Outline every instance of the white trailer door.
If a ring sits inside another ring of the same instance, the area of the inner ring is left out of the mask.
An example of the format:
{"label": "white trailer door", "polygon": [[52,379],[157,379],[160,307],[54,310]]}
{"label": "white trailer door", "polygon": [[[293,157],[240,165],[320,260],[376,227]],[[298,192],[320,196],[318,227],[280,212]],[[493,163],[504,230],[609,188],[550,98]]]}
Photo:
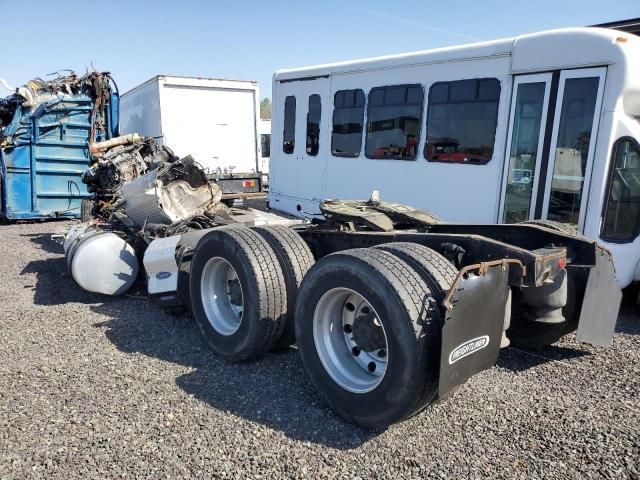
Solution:
{"label": "white trailer door", "polygon": [[277,173],[273,178],[273,192],[292,197],[300,197],[303,191],[303,197],[315,200],[323,200],[325,196],[325,179],[326,155],[319,153],[330,151],[330,121],[332,102],[329,93],[329,78],[318,78],[310,80],[288,81],[279,86],[278,105],[273,106],[283,111],[278,113],[283,115],[283,136],[275,135],[271,138],[283,138],[280,145],[272,144],[272,157],[276,149],[280,149],[277,154],[279,163]]}
{"label": "white trailer door", "polygon": [[209,172],[214,172],[218,169],[241,173],[255,172],[257,168],[257,135],[255,90],[249,90],[164,84],[161,91],[162,117],[164,144],[172,148],[179,157],[190,154]]}
{"label": "white trailer door", "polygon": [[502,187],[502,199],[498,221],[512,223],[537,218],[547,219],[570,224],[582,231],[587,203],[606,69],[606,67],[558,71],[553,73],[515,76]]}

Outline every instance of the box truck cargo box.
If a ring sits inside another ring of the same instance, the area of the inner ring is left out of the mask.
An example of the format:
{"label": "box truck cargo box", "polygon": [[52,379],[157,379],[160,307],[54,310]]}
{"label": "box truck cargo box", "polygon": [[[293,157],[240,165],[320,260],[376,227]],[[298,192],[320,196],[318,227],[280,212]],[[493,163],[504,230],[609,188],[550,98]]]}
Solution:
{"label": "box truck cargo box", "polygon": [[145,82],[122,95],[120,119],[123,133],[137,133],[157,139],[159,144],[170,147],[179,158],[190,154],[213,179],[220,182],[225,194],[256,193],[261,190],[260,161],[261,155],[258,129],[259,115],[259,91],[257,82],[159,75]]}

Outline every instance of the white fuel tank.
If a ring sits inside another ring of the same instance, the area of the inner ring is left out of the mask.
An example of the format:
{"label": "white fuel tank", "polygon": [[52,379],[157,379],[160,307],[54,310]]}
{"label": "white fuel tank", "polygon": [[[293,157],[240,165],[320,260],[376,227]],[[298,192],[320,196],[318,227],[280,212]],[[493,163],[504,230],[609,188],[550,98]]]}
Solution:
{"label": "white fuel tank", "polygon": [[137,277],[139,269],[139,263],[133,248],[122,238],[114,233],[105,231],[94,225],[86,224],[81,224],[72,228],[65,238],[64,245],[68,268],[75,282],[82,288],[87,291],[109,295],[121,295],[131,288]]}

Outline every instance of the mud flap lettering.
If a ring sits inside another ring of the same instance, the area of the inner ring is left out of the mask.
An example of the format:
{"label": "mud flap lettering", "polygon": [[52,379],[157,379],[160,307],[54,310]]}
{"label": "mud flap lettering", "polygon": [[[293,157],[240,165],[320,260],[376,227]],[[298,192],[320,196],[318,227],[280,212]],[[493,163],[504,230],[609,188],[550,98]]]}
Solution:
{"label": "mud flap lettering", "polygon": [[596,252],[595,266],[590,270],[587,285],[584,296],[577,333],[577,340],[599,346],[608,346],[611,342],[622,297],[622,293],[617,282],[612,259],[609,252],[598,246]]}
{"label": "mud flap lettering", "polygon": [[452,309],[447,312],[442,333],[442,344],[439,385],[439,397],[443,396],[454,387],[463,383],[473,375],[494,365],[497,361],[504,325],[506,304],[509,291],[508,280],[509,270],[498,265],[488,269],[487,273],[483,275],[470,274],[459,283],[451,299]]}

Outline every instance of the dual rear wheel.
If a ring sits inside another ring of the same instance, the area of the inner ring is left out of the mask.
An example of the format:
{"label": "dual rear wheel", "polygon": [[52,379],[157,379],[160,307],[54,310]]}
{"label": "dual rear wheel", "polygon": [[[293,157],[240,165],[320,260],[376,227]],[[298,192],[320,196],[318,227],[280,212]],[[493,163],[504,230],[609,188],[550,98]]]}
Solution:
{"label": "dual rear wheel", "polygon": [[257,228],[227,227],[214,230],[202,239],[194,256],[190,281],[192,309],[197,324],[213,350],[224,358],[233,361],[249,360],[291,344],[295,338],[305,368],[311,380],[330,406],[345,420],[367,427],[378,427],[400,421],[418,412],[437,399],[440,350],[440,335],[444,314],[440,305],[458,272],[442,255],[421,245],[408,243],[392,243],[372,248],[347,250],[329,255],[314,263],[312,254],[298,234],[286,227],[263,227]]}
{"label": "dual rear wheel", "polygon": [[201,332],[213,350],[225,359],[232,361],[243,361],[257,358],[272,350],[279,350],[292,344],[295,339],[293,323],[293,307],[299,285],[304,275],[313,262],[313,256],[303,240],[292,230],[281,226],[250,228],[233,226],[214,229],[200,240],[193,258],[189,279],[191,310]]}
{"label": "dual rear wheel", "polygon": [[[394,243],[373,248],[347,250],[326,256],[311,268],[301,285],[296,305],[295,322],[298,346],[305,368],[311,380],[330,406],[345,420],[367,427],[378,427],[398,422],[420,411],[437,399],[439,374],[440,338],[443,316],[440,301],[452,283],[440,284],[439,279],[455,277],[455,268],[435,252],[417,244]],[[440,265],[434,262],[435,258],[445,261]]]}

